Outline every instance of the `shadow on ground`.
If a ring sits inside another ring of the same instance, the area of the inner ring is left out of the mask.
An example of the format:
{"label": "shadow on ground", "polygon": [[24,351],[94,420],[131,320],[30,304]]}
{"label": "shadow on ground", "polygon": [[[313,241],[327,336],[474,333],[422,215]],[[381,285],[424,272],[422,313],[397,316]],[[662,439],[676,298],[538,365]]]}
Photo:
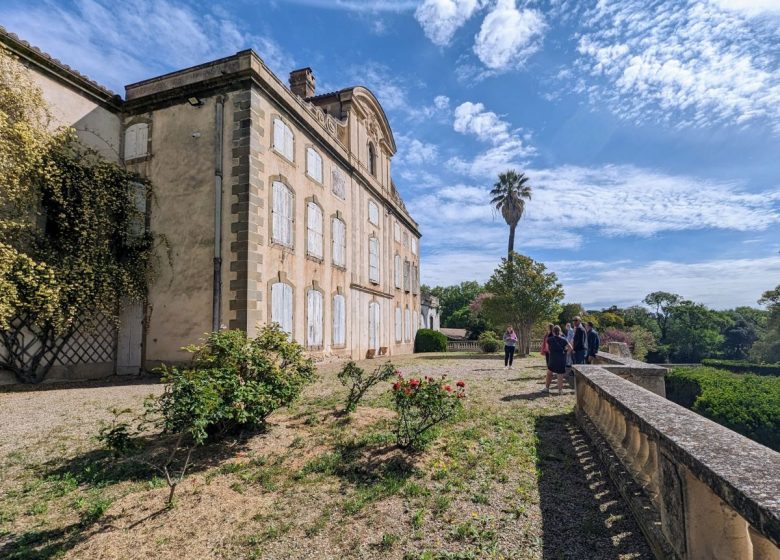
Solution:
{"label": "shadow on ground", "polygon": [[160,375],[146,374],[143,375],[137,375],[119,376],[115,375],[110,377],[75,381],[53,381],[49,383],[31,384],[23,384],[19,383],[10,385],[0,385],[0,393],[12,393],[39,392],[63,390],[99,387],[99,388],[117,386],[154,385],[162,384]]}
{"label": "shadow on ground", "polygon": [[576,424],[573,413],[537,417],[535,431],[538,441],[537,462],[543,534],[543,560],[577,559],[602,560],[625,558],[650,560],[654,558],[639,529],[616,489],[593,455],[588,441]]}

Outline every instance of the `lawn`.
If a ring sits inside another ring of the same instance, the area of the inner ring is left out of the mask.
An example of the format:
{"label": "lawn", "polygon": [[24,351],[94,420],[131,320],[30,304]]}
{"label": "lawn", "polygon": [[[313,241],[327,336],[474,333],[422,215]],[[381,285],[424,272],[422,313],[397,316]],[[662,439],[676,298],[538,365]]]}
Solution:
{"label": "lawn", "polygon": [[562,396],[542,394],[544,367],[538,356],[520,360],[512,371],[504,371],[498,357],[462,354],[406,356],[394,361],[406,375],[443,375],[467,381],[467,397],[462,415],[439,430],[423,451],[407,454],[394,446],[394,416],[388,382],[372,389],[354,415],[339,414],[346,391],[336,379],[337,364],[322,365],[318,382],[308,387],[295,406],[271,415],[267,431],[200,448],[193,468],[177,492],[175,508],[164,508],[167,486],[143,465],[112,461],[94,439],[102,423],[111,419],[110,408],[141,410],[144,396],[162,391],[154,380],[0,393],[0,558],[225,559],[340,559],[344,558],[437,559],[502,558],[525,559],[586,558],[590,559],[653,558],[615,488],[598,468],[572,414],[574,395],[569,387]]}

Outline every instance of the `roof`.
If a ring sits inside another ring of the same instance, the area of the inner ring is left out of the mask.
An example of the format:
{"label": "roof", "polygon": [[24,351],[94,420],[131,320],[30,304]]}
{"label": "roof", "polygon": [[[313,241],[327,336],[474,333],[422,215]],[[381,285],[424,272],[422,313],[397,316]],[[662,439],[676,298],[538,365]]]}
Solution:
{"label": "roof", "polygon": [[439,328],[440,332],[445,335],[448,339],[453,340],[463,340],[467,339],[467,329],[451,328]]}
{"label": "roof", "polygon": [[119,95],[102,85],[27,42],[0,25],[0,42],[16,55],[32,61],[46,68],[60,78],[65,80],[105,102],[110,102],[115,105],[122,103]]}

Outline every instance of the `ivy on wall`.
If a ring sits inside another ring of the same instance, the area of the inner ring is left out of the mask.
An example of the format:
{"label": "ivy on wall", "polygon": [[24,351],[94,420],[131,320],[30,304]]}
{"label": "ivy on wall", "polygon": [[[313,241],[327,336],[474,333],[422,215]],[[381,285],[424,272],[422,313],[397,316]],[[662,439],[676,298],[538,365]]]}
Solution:
{"label": "ivy on wall", "polygon": [[[79,144],[73,129],[51,129],[48,108],[40,90],[20,63],[0,49],[0,231],[0,361],[0,367],[13,371],[21,382],[36,383],[43,380],[58,352],[78,328],[88,328],[91,318],[103,316],[118,324],[122,303],[144,300],[148,284],[154,271],[155,238],[145,227],[144,203],[152,196],[150,183]],[[35,344],[24,343],[32,336]]]}

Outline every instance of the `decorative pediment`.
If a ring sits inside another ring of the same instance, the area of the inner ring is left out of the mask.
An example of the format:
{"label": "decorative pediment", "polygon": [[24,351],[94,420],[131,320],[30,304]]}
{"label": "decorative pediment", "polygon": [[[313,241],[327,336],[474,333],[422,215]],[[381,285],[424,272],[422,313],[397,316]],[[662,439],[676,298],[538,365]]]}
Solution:
{"label": "decorative pediment", "polygon": [[365,123],[369,136],[379,144],[383,145],[390,155],[394,155],[397,151],[395,141],[385,113],[378,101],[371,91],[364,87],[360,86],[355,88],[352,93],[352,106],[358,115]]}

